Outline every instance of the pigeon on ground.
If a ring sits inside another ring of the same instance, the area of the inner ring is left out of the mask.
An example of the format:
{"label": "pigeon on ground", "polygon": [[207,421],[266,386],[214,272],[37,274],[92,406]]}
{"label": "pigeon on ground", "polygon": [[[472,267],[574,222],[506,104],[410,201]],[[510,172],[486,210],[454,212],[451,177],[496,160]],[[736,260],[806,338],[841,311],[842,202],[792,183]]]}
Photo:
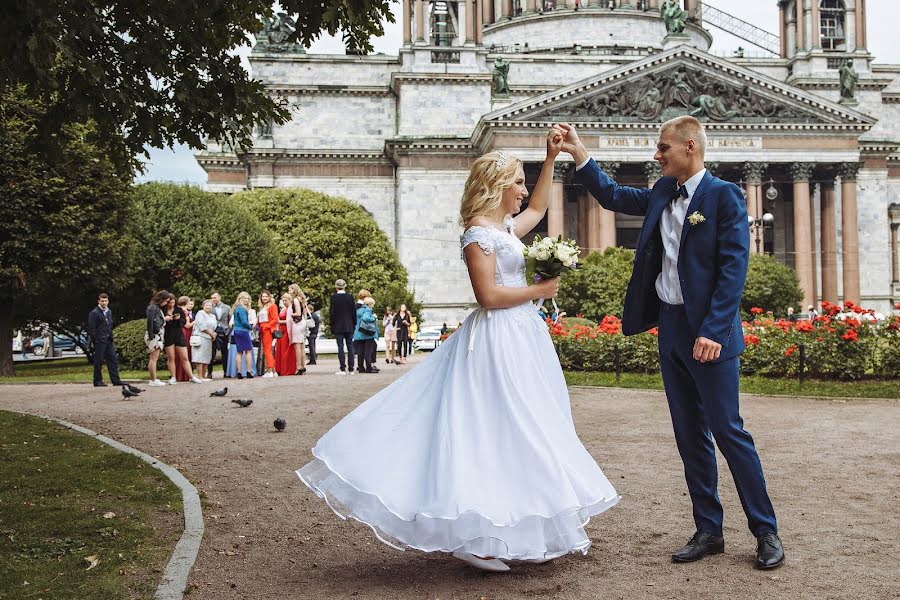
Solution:
{"label": "pigeon on ground", "polygon": [[138,394],[144,391],[143,389],[133,386],[129,384],[125,384],[124,387],[134,394]]}
{"label": "pigeon on ground", "polygon": [[237,404],[241,407],[244,408],[249,406],[253,403],[253,399],[232,399],[231,402]]}
{"label": "pigeon on ground", "polygon": [[223,397],[227,394],[228,390],[228,386],[223,388],[215,391],[210,394],[210,397]]}
{"label": "pigeon on ground", "polygon": [[123,398],[127,399],[129,398],[138,396],[140,394],[130,390],[127,385],[123,385],[122,388],[122,394]]}
{"label": "pigeon on ground", "polygon": [[281,431],[285,430],[286,425],[286,420],[280,417],[275,420],[273,424],[276,430]]}

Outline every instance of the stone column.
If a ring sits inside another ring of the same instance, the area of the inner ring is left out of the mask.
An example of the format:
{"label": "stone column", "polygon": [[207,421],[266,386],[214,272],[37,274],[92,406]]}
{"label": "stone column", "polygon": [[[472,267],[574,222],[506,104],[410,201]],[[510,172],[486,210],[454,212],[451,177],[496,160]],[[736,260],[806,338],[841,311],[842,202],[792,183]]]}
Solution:
{"label": "stone column", "polygon": [[[617,244],[616,222],[615,213],[604,208],[597,203],[598,244],[598,250],[602,252],[609,247],[615,247]],[[598,164],[610,178],[614,179],[621,163],[615,162],[602,162]]]}
{"label": "stone column", "polygon": [[826,178],[830,177],[830,179],[821,184],[821,198],[820,233],[822,278],[822,300],[834,303],[838,303],[837,268],[837,237],[835,211],[835,195],[834,176],[833,172],[829,172]]}
{"label": "stone column", "polygon": [[798,44],[797,43],[796,18],[795,12],[786,12],[785,15],[786,39],[786,58],[792,58],[796,53]]}
{"label": "stone column", "polygon": [[538,4],[543,2],[540,0],[525,0],[524,12],[523,13],[524,15],[528,15],[536,13],[538,9]]}
{"label": "stone column", "polygon": [[501,14],[503,19],[507,20],[511,19],[512,15],[512,0],[501,0]]}
{"label": "stone column", "polygon": [[477,17],[476,14],[476,4],[474,0],[465,0],[465,45],[475,44],[475,22]]}
{"label": "stone column", "polygon": [[551,185],[550,199],[547,216],[548,232],[548,237],[556,237],[564,234],[564,216],[565,194],[564,185],[572,166],[572,163],[564,163],[558,162],[554,164],[553,181]]}
{"label": "stone column", "polygon": [[659,9],[659,0],[649,0],[649,7],[651,10],[654,9]]}
{"label": "stone column", "polygon": [[819,9],[819,0],[813,0],[811,6],[812,42],[812,47],[815,49],[821,48],[821,25]]}
{"label": "stone column", "polygon": [[412,18],[411,9],[411,0],[403,0],[402,14],[403,22],[403,45],[410,45],[411,41],[411,22]]}
{"label": "stone column", "polygon": [[842,247],[843,299],[859,303],[860,297],[859,254],[857,204],[857,174],[860,167],[860,163],[844,163],[839,166],[839,174],[841,178]]}
{"label": "stone column", "polygon": [[815,303],[814,293],[815,285],[812,237],[813,233],[809,228],[811,209],[809,181],[811,173],[814,167],[814,163],[794,163],[791,168],[793,179],[793,215],[795,268],[803,295],[802,307]]}
{"label": "stone column", "polygon": [[481,20],[484,27],[492,23],[492,16],[493,4],[492,0],[482,0]]}
{"label": "stone column", "polygon": [[649,161],[644,163],[644,170],[647,180],[648,187],[652,189],[658,179],[662,176],[660,167],[658,162],[654,161]]}
{"label": "stone column", "polygon": [[779,24],[780,58],[787,58],[787,24],[785,12],[785,6],[783,1],[779,1],[778,8],[779,6]]}
{"label": "stone column", "polygon": [[689,17],[695,17],[697,10],[697,0],[684,0],[685,11],[688,13]]}
{"label": "stone column", "polygon": [[[859,4],[856,8],[855,23],[856,37],[857,47],[864,49],[867,47],[866,16],[865,0],[855,0]],[[851,23],[847,23],[848,28]]]}
{"label": "stone column", "polygon": [[805,42],[806,38],[805,31],[804,13],[803,6],[803,0],[795,0],[795,14],[796,30],[797,50],[800,51],[806,50]]}
{"label": "stone column", "polygon": [[805,34],[804,41],[805,48],[808,50],[812,49],[814,38],[814,29],[815,25],[812,19],[812,10],[811,8],[812,4],[817,2],[820,0],[803,0],[803,7],[804,31]]}
{"label": "stone column", "polygon": [[415,43],[418,45],[422,45],[426,44],[424,35],[425,33],[425,25],[424,12],[425,14],[424,0],[415,0],[415,16],[416,22]]}
{"label": "stone column", "polygon": [[856,50],[858,42],[856,33],[857,31],[857,20],[855,6],[855,1],[853,2],[845,2],[846,7],[845,14],[845,20],[844,25],[846,40],[846,48],[847,52],[852,52]]}

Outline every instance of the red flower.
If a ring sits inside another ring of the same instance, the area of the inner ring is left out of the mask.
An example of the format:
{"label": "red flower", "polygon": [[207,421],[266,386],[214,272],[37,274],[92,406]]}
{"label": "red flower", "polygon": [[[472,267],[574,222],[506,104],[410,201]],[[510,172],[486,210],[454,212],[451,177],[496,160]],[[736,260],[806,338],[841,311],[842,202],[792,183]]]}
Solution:
{"label": "red flower", "polygon": [[850,341],[854,342],[858,340],[858,336],[856,330],[850,329],[843,334],[842,339],[846,341]]}
{"label": "red flower", "polygon": [[758,315],[763,313],[763,309],[759,307],[753,307],[750,309],[750,313],[754,315]]}
{"label": "red flower", "polygon": [[823,340],[823,338],[822,337],[818,337],[817,340],[818,342],[822,342]]}
{"label": "red flower", "polygon": [[848,317],[844,321],[847,326],[854,329],[858,328],[860,324],[860,321],[854,318],[850,317]]}
{"label": "red flower", "polygon": [[746,345],[758,345],[761,339],[757,336],[752,334],[745,334],[744,339]]}
{"label": "red flower", "polygon": [[898,302],[895,304],[895,308],[899,310],[900,310],[900,302]]}
{"label": "red flower", "polygon": [[656,337],[658,337],[658,328],[655,327],[648,330],[648,333]]}
{"label": "red flower", "polygon": [[796,331],[805,333],[808,332],[812,332],[814,329],[812,322],[805,320],[797,321],[794,325]]}
{"label": "red flower", "polygon": [[785,351],[785,355],[786,357],[790,357],[797,349],[797,345],[792,345]]}
{"label": "red flower", "polygon": [[620,333],[621,329],[621,321],[616,317],[612,315],[608,315],[603,318],[601,323],[598,327],[602,332],[608,335],[614,335]]}

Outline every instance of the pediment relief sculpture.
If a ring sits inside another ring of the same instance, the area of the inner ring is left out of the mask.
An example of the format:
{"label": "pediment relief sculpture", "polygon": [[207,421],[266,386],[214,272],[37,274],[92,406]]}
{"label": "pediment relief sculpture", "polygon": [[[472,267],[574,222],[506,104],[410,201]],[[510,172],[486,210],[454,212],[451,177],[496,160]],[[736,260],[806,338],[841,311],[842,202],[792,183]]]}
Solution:
{"label": "pediment relief sculpture", "polygon": [[760,94],[748,85],[728,82],[710,76],[699,70],[680,65],[675,69],[652,73],[561,105],[551,106],[533,113],[529,117],[565,115],[574,118],[602,118],[609,120],[659,122],[679,115],[690,114],[703,120],[723,122],[729,121],[808,122],[815,120],[813,115],[796,107],[773,100]]}

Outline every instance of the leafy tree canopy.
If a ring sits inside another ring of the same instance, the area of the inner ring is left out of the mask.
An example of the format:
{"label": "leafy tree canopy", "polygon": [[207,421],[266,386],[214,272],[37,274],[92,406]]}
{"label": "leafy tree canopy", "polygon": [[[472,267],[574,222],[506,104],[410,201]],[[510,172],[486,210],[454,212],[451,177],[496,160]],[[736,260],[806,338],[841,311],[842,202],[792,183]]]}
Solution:
{"label": "leafy tree canopy", "polygon": [[39,132],[35,124],[44,116],[47,107],[25,95],[23,88],[8,88],[0,97],[0,258],[0,371],[12,371],[10,343],[13,326],[36,320],[45,321],[63,331],[71,320],[81,324],[100,291],[112,291],[125,285],[128,281],[136,246],[129,230],[131,210],[130,177],[121,177],[106,151],[92,143],[93,124],[68,124],[55,133],[62,151],[58,159],[50,162],[42,155],[33,151],[33,143]]}
{"label": "leafy tree canopy", "polygon": [[[143,0],[16,0],[0,3],[0,88],[27,84],[30,94],[52,107],[35,123],[43,134],[37,140],[52,147],[53,135],[63,124],[93,120],[101,139],[121,139],[118,163],[134,167],[132,158],[143,152],[145,146],[165,147],[180,141],[200,149],[205,138],[219,139],[238,145],[248,145],[254,125],[272,120],[283,124],[290,116],[282,101],[267,94],[263,84],[250,78],[233,51],[250,43],[249,34],[261,30],[261,17],[272,17],[272,0],[222,0],[214,2],[147,2]],[[296,28],[289,41],[308,45],[324,31],[332,34],[342,31],[349,50],[370,51],[369,37],[383,34],[382,20],[394,21],[387,0],[280,0],[281,9],[296,21]]]}
{"label": "leafy tree canopy", "polygon": [[134,232],[140,246],[134,281],[125,297],[121,298],[120,318],[142,315],[150,296],[155,290],[164,289],[197,299],[206,298],[214,288],[220,292],[224,301],[231,304],[239,291],[248,291],[254,298],[259,290],[276,281],[279,275],[281,258],[273,235],[246,206],[242,206],[231,198],[208,192],[193,186],[163,183],[148,183],[134,187]]}
{"label": "leafy tree canopy", "polygon": [[772,256],[755,254],[750,256],[747,278],[741,304],[742,314],[746,317],[750,315],[750,308],[759,307],[766,311],[771,310],[777,316],[785,316],[788,307],[794,307],[797,312],[805,312],[806,306],[800,306],[803,296],[796,273],[791,267],[780,262]]}
{"label": "leafy tree canopy", "polygon": [[365,287],[377,300],[377,312],[390,305],[395,307],[404,302],[413,313],[419,313],[421,306],[407,289],[408,275],[389,239],[371,215],[363,207],[348,200],[304,189],[258,189],[234,194],[236,201],[251,209],[274,235],[281,257],[281,271],[274,290],[285,291],[290,283],[298,283],[319,308],[327,309],[327,303],[334,290],[334,281],[339,278],[345,279],[352,294]]}
{"label": "leafy tree canopy", "polygon": [[632,250],[617,247],[589,254],[577,270],[562,277],[557,301],[559,305],[570,317],[581,314],[586,318],[600,322],[605,315],[613,315],[622,318],[625,294],[632,270],[634,255]]}

